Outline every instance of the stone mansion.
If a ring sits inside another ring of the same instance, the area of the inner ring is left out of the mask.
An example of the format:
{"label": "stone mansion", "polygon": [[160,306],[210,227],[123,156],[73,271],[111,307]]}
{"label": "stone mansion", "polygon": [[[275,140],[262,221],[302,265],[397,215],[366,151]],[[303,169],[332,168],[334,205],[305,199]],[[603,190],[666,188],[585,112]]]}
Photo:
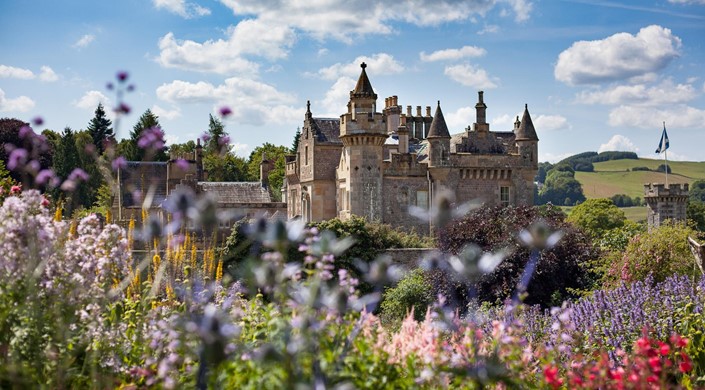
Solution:
{"label": "stone mansion", "polygon": [[383,112],[377,112],[377,96],[372,87],[363,62],[361,73],[347,105],[347,111],[338,118],[315,118],[308,103],[298,148],[295,155],[287,156],[283,201],[287,204],[287,218],[301,218],[307,221],[318,221],[336,218],[346,219],[354,215],[427,234],[432,226],[408,214],[409,205],[428,209],[439,190],[451,190],[457,202],[476,201],[499,204],[533,205],[533,181],[538,169],[538,138],[527,107],[521,119],[517,118],[512,131],[491,131],[486,119],[486,105],[480,91],[476,107],[476,122],[460,133],[451,135],[445,121],[439,102],[433,117],[429,106],[423,115],[420,105],[414,114],[410,105],[404,114],[396,96],[386,98]]}

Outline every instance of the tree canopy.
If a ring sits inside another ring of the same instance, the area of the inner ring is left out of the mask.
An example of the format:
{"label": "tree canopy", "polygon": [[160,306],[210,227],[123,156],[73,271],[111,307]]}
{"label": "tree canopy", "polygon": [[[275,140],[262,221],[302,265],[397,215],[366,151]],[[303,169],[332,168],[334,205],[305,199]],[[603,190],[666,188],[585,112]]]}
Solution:
{"label": "tree canopy", "polygon": [[623,226],[626,220],[625,213],[621,210],[609,199],[600,198],[598,199],[588,199],[573,209],[567,219],[567,221],[572,223],[581,228],[594,239],[601,238],[606,231]]}
{"label": "tree canopy", "polygon": [[89,123],[87,130],[91,137],[93,144],[96,148],[97,152],[102,155],[106,148],[106,142],[114,142],[114,133],[111,120],[107,118],[103,105],[99,103],[95,111],[95,114]]}

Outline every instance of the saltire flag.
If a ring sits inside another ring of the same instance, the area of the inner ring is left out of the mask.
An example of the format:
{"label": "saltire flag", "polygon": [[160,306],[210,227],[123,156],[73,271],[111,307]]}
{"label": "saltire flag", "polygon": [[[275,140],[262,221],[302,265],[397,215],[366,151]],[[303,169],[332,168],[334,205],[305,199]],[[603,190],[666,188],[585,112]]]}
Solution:
{"label": "saltire flag", "polygon": [[666,131],[665,124],[664,125],[664,126],[661,139],[658,147],[655,153],[659,154],[665,151],[669,148],[669,139]]}

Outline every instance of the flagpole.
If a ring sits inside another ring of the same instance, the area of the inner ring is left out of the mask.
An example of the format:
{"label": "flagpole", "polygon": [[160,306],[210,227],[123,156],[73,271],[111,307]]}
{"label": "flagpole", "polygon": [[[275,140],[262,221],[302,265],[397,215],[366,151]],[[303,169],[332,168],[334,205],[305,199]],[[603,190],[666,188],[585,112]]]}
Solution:
{"label": "flagpole", "polygon": [[[667,148],[665,148],[664,152],[665,170],[666,178],[665,183],[666,181],[665,186],[667,188],[669,188],[668,179],[668,171],[667,152]],[[665,130],[665,120],[663,123],[664,128]]]}

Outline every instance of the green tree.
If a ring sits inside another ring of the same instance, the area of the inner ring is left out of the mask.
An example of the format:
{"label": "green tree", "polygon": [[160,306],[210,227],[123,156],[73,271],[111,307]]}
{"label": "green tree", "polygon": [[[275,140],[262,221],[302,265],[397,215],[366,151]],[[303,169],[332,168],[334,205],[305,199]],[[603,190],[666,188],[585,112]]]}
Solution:
{"label": "green tree", "polygon": [[241,181],[245,181],[248,179],[247,170],[247,161],[243,158],[232,153],[232,152],[228,152],[221,156],[222,155],[206,154],[203,159],[204,170],[208,173],[207,180],[210,181],[223,181],[228,182]]}
{"label": "green tree", "polygon": [[103,105],[99,103],[95,111],[94,116],[89,123],[87,130],[91,137],[93,144],[96,147],[98,154],[102,155],[106,148],[107,142],[114,142],[114,133],[111,120],[107,118]]}
{"label": "green tree", "polygon": [[[83,169],[81,158],[77,146],[75,134],[71,128],[66,127],[62,133],[57,148],[54,160],[54,170],[57,176],[65,181],[76,168]],[[84,203],[85,199],[85,183],[80,183],[70,194],[66,194],[66,214],[69,215],[76,209]],[[58,199],[62,194],[60,189],[55,189],[54,194]]]}
{"label": "green tree", "polygon": [[208,154],[222,154],[225,152],[229,151],[229,142],[225,142],[229,139],[229,136],[225,129],[224,125],[221,120],[210,114],[209,117],[209,122],[207,134],[209,136],[204,148],[204,152]]}
{"label": "green tree", "polygon": [[173,154],[177,156],[185,156],[186,159],[194,159],[194,154],[196,147],[196,142],[190,140],[185,143],[178,144],[174,144],[170,145],[168,149],[170,154]]}
{"label": "green tree", "polygon": [[592,239],[601,239],[606,231],[624,226],[626,219],[625,213],[616,206],[611,199],[600,198],[598,199],[588,199],[573,209],[567,219],[570,222],[584,230]]}
{"label": "green tree", "polygon": [[687,209],[687,217],[689,221],[693,224],[694,228],[702,232],[705,232],[705,203],[691,200],[688,204]]}
{"label": "green tree", "polygon": [[89,208],[95,204],[99,188],[104,184],[104,179],[99,169],[99,161],[100,157],[97,153],[96,147],[93,142],[93,138],[89,131],[79,131],[74,134],[77,149],[81,163],[81,167],[85,170],[89,177],[86,183],[82,185],[80,189],[81,203],[84,207]]}
{"label": "green tree", "polygon": [[690,185],[689,190],[689,195],[690,201],[694,201],[705,202],[705,180],[697,180]]}
{"label": "green tree", "polygon": [[297,152],[299,143],[300,141],[301,133],[300,128],[297,128],[297,130],[293,141],[292,146],[290,150],[290,153],[294,154]]}
{"label": "green tree", "polygon": [[269,161],[274,162],[274,169],[269,174],[269,180],[270,190],[275,200],[279,201],[281,198],[281,193],[280,188],[282,187],[285,174],[285,156],[289,150],[283,146],[278,146],[268,143],[266,143],[254,149],[250,155],[247,164],[247,176],[249,181],[256,181],[260,180],[260,165],[264,154]]}
{"label": "green tree", "polygon": [[153,113],[149,108],[142,115],[137,122],[130,133],[130,141],[133,147],[126,148],[125,152],[130,154],[124,154],[127,160],[134,161],[148,160],[151,161],[168,161],[167,149],[166,146],[159,150],[148,153],[148,151],[142,148],[140,148],[138,143],[143,131],[152,128],[157,128],[161,130],[163,140],[164,131],[159,123],[158,116]]}

